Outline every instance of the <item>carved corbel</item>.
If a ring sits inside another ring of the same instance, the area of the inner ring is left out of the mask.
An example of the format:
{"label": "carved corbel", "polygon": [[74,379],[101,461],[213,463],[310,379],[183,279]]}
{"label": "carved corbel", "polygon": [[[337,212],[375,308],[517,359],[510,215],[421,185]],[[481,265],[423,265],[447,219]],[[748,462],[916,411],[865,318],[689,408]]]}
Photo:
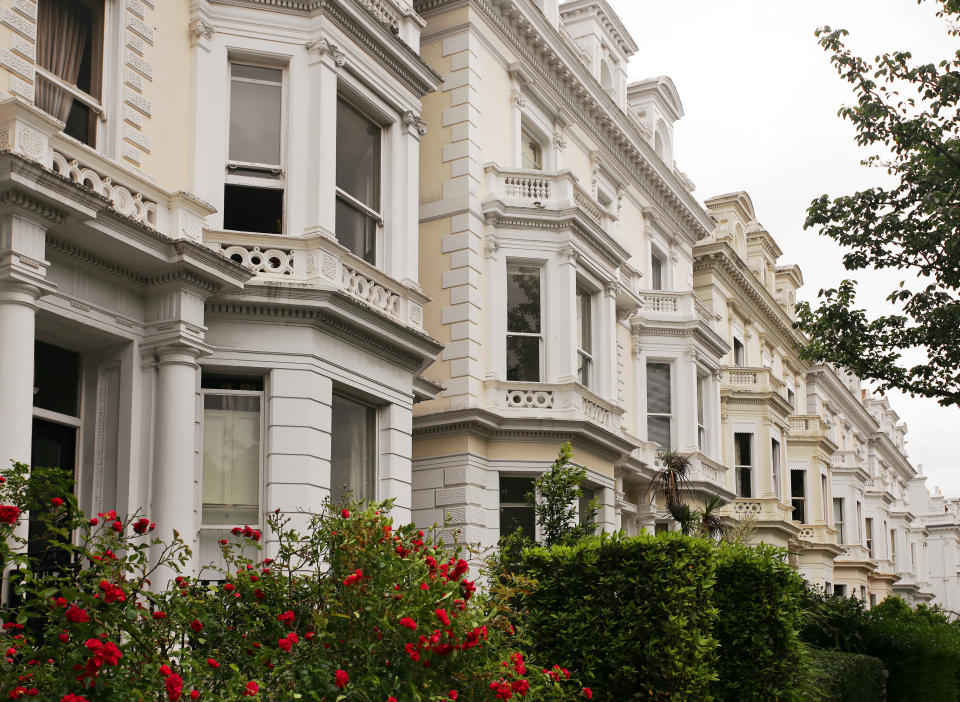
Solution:
{"label": "carved corbel", "polygon": [[495,238],[488,236],[485,240],[485,252],[488,259],[496,260],[500,245],[499,241]]}
{"label": "carved corbel", "polygon": [[346,61],[346,56],[336,45],[331,42],[325,37],[321,37],[306,44],[307,49],[310,54],[317,57],[330,56],[333,60],[336,66],[341,67],[345,65]]}
{"label": "carved corbel", "polygon": [[402,116],[402,121],[407,130],[412,133],[414,132],[421,136],[426,134],[427,130],[427,123],[421,119],[418,115],[411,111],[405,111]]}
{"label": "carved corbel", "polygon": [[214,33],[214,27],[200,17],[196,17],[189,22],[189,31],[191,38],[191,46],[197,46],[203,40],[207,40],[211,39]]}

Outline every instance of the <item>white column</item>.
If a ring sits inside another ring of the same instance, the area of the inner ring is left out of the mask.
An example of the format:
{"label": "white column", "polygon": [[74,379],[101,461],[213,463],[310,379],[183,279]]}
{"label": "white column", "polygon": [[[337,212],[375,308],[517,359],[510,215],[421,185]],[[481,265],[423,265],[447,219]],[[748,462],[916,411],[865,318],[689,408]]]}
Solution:
{"label": "white column", "polygon": [[337,137],[337,61],[343,61],[342,55],[330,44],[323,39],[310,45],[311,61],[308,68],[310,93],[309,113],[310,117],[309,136],[306,146],[308,154],[306,203],[308,207],[306,221],[308,230],[335,238],[336,153]]}
{"label": "white column", "polygon": [[605,398],[613,402],[617,402],[617,332],[618,326],[616,312],[616,298],[619,291],[619,285],[615,283],[607,283],[600,297],[601,302],[599,334],[595,342],[595,369],[597,380],[594,390]]}
{"label": "white column", "polygon": [[545,369],[541,376],[541,382],[561,383],[575,381],[577,377],[577,336],[575,302],[576,290],[576,269],[577,255],[571,247],[567,247],[558,258],[550,259],[544,269],[544,277],[541,283],[541,294],[546,314],[543,325]]}
{"label": "white column", "polygon": [[[154,458],[151,488],[151,508],[148,516],[157,524],[156,536],[167,543],[175,529],[195,554],[197,527],[195,508],[197,375],[199,350],[186,345],[174,345],[158,349],[155,403]],[[154,572],[153,588],[161,589],[175,574],[171,569],[164,568]],[[194,560],[192,557],[184,566],[184,573],[194,574]],[[154,546],[153,558],[159,558],[160,549]]]}
{"label": "white column", "polygon": [[0,389],[0,463],[3,469],[10,468],[10,460],[30,464],[31,454],[35,321],[38,297],[41,291],[33,285],[13,280],[0,281]]}

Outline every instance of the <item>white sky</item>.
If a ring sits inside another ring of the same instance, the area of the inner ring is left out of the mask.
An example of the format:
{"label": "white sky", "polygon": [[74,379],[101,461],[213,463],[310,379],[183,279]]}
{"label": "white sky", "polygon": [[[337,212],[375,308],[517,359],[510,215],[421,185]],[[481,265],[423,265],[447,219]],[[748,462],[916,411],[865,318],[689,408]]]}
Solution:
{"label": "white sky", "polygon": [[[960,40],[949,36],[935,15],[936,4],[929,0],[919,5],[913,0],[682,0],[609,0],[640,48],[629,66],[629,80],[669,74],[678,88],[686,115],[676,124],[673,152],[678,165],[697,184],[697,199],[743,189],[750,194],[759,220],[785,251],[780,263],[799,263],[806,281],[800,297],[813,301],[819,289],[834,286],[845,276],[861,281],[859,302],[869,310],[883,310],[883,298],[901,278],[897,273],[850,274],[842,267],[839,248],[830,240],[802,227],[808,204],[822,192],[835,196],[880,183],[882,174],[858,164],[868,154],[855,146],[852,126],[835,115],[839,106],[853,102],[849,85],[838,76],[813,34],[822,25],[849,29],[848,47],[868,59],[885,51],[908,50],[923,62],[943,60],[957,50]],[[909,458],[929,476],[928,489],[940,486],[945,494],[960,496],[960,464],[954,442],[960,427],[960,409],[939,407],[934,401],[890,393],[895,409],[908,426]]]}

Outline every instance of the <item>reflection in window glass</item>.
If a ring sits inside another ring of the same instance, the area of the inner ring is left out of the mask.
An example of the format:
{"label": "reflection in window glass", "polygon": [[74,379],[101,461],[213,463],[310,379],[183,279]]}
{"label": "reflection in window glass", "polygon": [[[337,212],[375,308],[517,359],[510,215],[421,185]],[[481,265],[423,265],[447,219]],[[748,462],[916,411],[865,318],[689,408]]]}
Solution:
{"label": "reflection in window glass", "polygon": [[338,505],[349,492],[351,499],[375,499],[375,451],[376,409],[339,395],[333,395],[331,422],[331,502]]}
{"label": "reflection in window glass", "polygon": [[667,450],[671,449],[671,419],[672,409],[671,386],[671,369],[668,363],[647,363],[646,369],[647,385],[647,410],[648,440],[658,443],[662,449]]}
{"label": "reflection in window glass", "polygon": [[521,130],[522,150],[522,168],[528,169],[539,170],[543,170],[543,151],[542,146],[538,140],[525,130]]}
{"label": "reflection in window glass", "polygon": [[506,536],[515,532],[518,528],[522,528],[524,535],[533,538],[535,534],[535,514],[534,505],[526,500],[526,495],[534,491],[534,477],[526,477],[506,476],[501,474],[499,478],[500,496],[500,537]]}
{"label": "reflection in window glass", "polygon": [[791,481],[791,500],[793,508],[792,520],[802,523],[806,523],[805,507],[806,501],[806,470],[802,469],[793,469],[790,471]]}
{"label": "reflection in window glass", "polygon": [[231,88],[229,150],[230,161],[279,166],[281,142],[281,105],[282,69],[247,65],[234,63],[231,67]]}
{"label": "reflection in window glass", "polygon": [[738,433],[734,433],[735,464],[737,483],[737,496],[742,497],[752,497],[752,447],[753,435],[749,433]]}
{"label": "reflection in window glass", "polygon": [[376,230],[381,220],[380,212],[381,150],[381,128],[342,98],[337,103],[337,140],[336,171],[337,184],[336,235],[339,242],[355,254],[370,263],[375,263]]}
{"label": "reflection in window glass", "polygon": [[204,524],[216,525],[255,524],[259,522],[260,448],[260,395],[208,393],[204,395],[203,436],[203,495],[202,520]]}
{"label": "reflection in window glass", "polygon": [[541,289],[540,268],[527,266],[509,265],[507,272],[507,379],[513,381],[528,381],[539,382],[541,378]]}

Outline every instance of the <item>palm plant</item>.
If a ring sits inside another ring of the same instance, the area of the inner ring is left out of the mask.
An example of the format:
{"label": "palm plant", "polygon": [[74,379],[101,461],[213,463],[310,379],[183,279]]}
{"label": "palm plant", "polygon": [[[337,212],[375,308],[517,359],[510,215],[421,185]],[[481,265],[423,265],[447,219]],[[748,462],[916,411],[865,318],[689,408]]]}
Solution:
{"label": "palm plant", "polygon": [[668,505],[668,509],[672,517],[678,524],[681,532],[685,535],[691,535],[698,530],[700,525],[701,513],[691,509],[687,504],[676,504]]}
{"label": "palm plant", "polygon": [[719,496],[713,495],[704,505],[702,511],[699,512],[700,526],[702,532],[706,535],[719,540],[724,536],[725,530],[725,526],[719,513],[720,509],[724,504]]}
{"label": "palm plant", "polygon": [[663,496],[667,508],[675,518],[674,511],[682,514],[683,494],[690,488],[690,481],[688,475],[690,467],[689,455],[669,450],[658,452],[657,456],[662,466],[657,472],[648,486],[648,494],[650,490]]}

